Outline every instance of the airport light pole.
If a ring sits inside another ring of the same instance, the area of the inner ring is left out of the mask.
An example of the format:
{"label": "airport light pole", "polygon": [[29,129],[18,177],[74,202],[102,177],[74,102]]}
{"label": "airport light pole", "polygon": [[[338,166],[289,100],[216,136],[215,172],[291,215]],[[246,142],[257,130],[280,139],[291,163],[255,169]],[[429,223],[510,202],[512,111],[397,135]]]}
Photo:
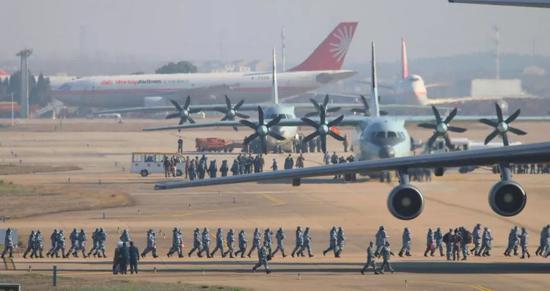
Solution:
{"label": "airport light pole", "polygon": [[11,127],[14,127],[15,123],[14,122],[14,95],[13,93],[9,94],[11,95]]}
{"label": "airport light pole", "polygon": [[21,88],[20,93],[21,111],[20,113],[22,118],[30,118],[29,97],[29,77],[28,62],[28,58],[32,53],[32,49],[23,49],[15,55],[20,57],[20,74]]}

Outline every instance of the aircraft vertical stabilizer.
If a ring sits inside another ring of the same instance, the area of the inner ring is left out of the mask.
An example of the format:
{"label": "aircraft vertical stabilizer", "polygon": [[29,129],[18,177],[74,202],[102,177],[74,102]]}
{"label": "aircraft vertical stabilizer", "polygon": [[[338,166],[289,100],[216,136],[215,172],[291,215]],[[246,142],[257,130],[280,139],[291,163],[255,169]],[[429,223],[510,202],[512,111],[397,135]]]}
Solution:
{"label": "aircraft vertical stabilizer", "polygon": [[330,70],[340,70],[344,61],[345,57],[350,46],[358,23],[356,22],[342,22],[337,26],[315,50],[306,60],[299,65],[289,70],[290,71],[307,71]]}
{"label": "aircraft vertical stabilizer", "polygon": [[371,74],[372,92],[371,92],[373,106],[372,107],[373,112],[371,112],[371,116],[374,116],[379,117],[380,115],[380,108],[379,101],[378,88],[377,79],[376,68],[375,49],[375,45],[374,40],[371,45],[372,52],[371,53]]}
{"label": "aircraft vertical stabilizer", "polygon": [[402,38],[401,49],[401,55],[402,75],[402,79],[405,79],[409,77],[408,59],[407,54],[406,42],[405,42],[404,38]]}
{"label": "aircraft vertical stabilizer", "polygon": [[278,89],[277,73],[276,62],[276,53],[275,49],[273,49],[272,58],[272,95],[273,103],[275,104],[279,104]]}

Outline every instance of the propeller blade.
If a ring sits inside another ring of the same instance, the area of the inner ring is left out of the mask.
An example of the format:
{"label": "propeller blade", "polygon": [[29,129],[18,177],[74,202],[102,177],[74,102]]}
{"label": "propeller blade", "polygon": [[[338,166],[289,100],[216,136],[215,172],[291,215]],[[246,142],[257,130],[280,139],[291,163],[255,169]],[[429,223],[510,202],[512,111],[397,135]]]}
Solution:
{"label": "propeller blade", "polygon": [[432,110],[436,119],[437,124],[441,123],[442,122],[440,114],[438,110],[435,106],[432,105]]}
{"label": "propeller blade", "polygon": [[198,108],[193,108],[195,109],[188,109],[189,114],[192,114],[201,112],[202,110]]}
{"label": "propeller blade", "polygon": [[421,123],[417,125],[419,127],[429,129],[435,129],[437,126],[435,124],[425,123]]}
{"label": "propeller blade", "polygon": [[267,154],[267,141],[266,136],[262,136],[260,137],[260,141],[262,148],[262,152],[265,154]]}
{"label": "propeller blade", "polygon": [[506,123],[510,123],[514,121],[519,117],[520,113],[521,110],[519,109],[517,110],[510,116],[505,120]]}
{"label": "propeller blade", "polygon": [[223,117],[220,121],[224,121],[228,120],[228,116],[227,115]]}
{"label": "propeller blade", "polygon": [[185,103],[184,108],[188,108],[191,102],[191,100],[190,96],[187,96]]}
{"label": "propeller blade", "polygon": [[240,120],[239,123],[246,126],[251,128],[255,130],[257,126],[256,125],[256,124],[248,120]]}
{"label": "propeller blade", "polygon": [[304,115],[306,117],[310,117],[317,116],[320,114],[317,112],[312,112],[308,113]]}
{"label": "propeller blade", "polygon": [[330,113],[336,112],[341,110],[341,107],[330,107],[332,108],[328,108],[327,111],[328,112],[332,112]]}
{"label": "propeller blade", "polygon": [[324,99],[323,105],[326,109],[329,102],[329,96],[327,93],[324,98]]}
{"label": "propeller blade", "polygon": [[234,114],[238,117],[246,119],[251,117],[250,116],[242,113],[236,112],[236,114]]}
{"label": "propeller blade", "polygon": [[306,143],[318,136],[320,134],[316,131],[311,134],[307,136],[303,139],[303,142]]}
{"label": "propeller blade", "polygon": [[247,145],[253,140],[258,137],[258,134],[257,133],[253,133],[252,135],[246,137],[243,142],[246,146]]}
{"label": "propeller blade", "polygon": [[317,128],[319,127],[319,124],[312,120],[306,117],[303,117],[301,120],[308,125],[312,127]]}
{"label": "propeller blade", "polygon": [[501,122],[503,121],[503,116],[502,109],[497,102],[496,104],[495,102],[495,105],[498,121]]}
{"label": "propeller blade", "polygon": [[507,133],[505,132],[506,133],[502,133],[501,135],[503,142],[504,146],[509,146],[509,141]]}
{"label": "propeller blade", "polygon": [[273,126],[279,123],[281,120],[283,116],[281,115],[276,116],[274,119],[273,119],[269,121],[266,125],[268,128]]}
{"label": "propeller blade", "polygon": [[174,118],[179,117],[179,113],[175,112],[173,113],[171,113],[166,116],[165,119],[170,119]]}
{"label": "propeller blade", "polygon": [[270,131],[268,134],[270,136],[280,141],[282,141],[286,139],[281,135],[275,132]]}
{"label": "propeller blade", "polygon": [[177,102],[174,100],[170,99],[170,101],[178,111],[181,111],[182,109],[178,102]]}
{"label": "propeller blade", "polygon": [[478,121],[489,126],[493,127],[497,127],[498,125],[498,123],[492,120],[487,119],[483,118]]}
{"label": "propeller blade", "polygon": [[264,124],[264,114],[263,110],[259,105],[258,108],[258,123],[260,124]]}
{"label": "propeller blade", "polygon": [[343,118],[344,120],[344,115],[340,115],[339,117],[329,122],[327,125],[329,128],[332,127],[336,126],[337,125],[342,122]]}
{"label": "propeller blade", "polygon": [[188,121],[192,124],[195,124],[196,123],[194,119],[193,118],[189,116],[188,118],[187,116]]}
{"label": "propeller blade", "polygon": [[512,127],[509,127],[508,130],[513,133],[517,135],[525,135],[528,133],[520,129]]}
{"label": "propeller blade", "polygon": [[238,127],[237,126],[233,126],[234,131],[238,131]]}
{"label": "propeller blade", "polygon": [[225,101],[227,110],[231,110],[232,109],[231,102],[228,96],[226,94],[225,96]]}
{"label": "propeller blade", "polygon": [[485,140],[484,144],[486,145],[492,141],[499,133],[498,130],[495,129]]}
{"label": "propeller blade", "polygon": [[345,138],[339,135],[331,130],[328,133],[329,135],[339,141],[343,142],[345,139]]}
{"label": "propeller blade", "polygon": [[448,135],[446,133],[443,137],[445,141],[446,146],[451,149],[453,148],[453,145]]}
{"label": "propeller blade", "polygon": [[315,108],[316,111],[319,111],[320,110],[320,106],[317,101],[312,98],[309,99],[311,103],[312,103]]}
{"label": "propeller blade", "polygon": [[321,142],[322,152],[325,153],[326,153],[327,143],[326,135],[320,135]]}
{"label": "propeller blade", "polygon": [[326,111],[324,106],[322,106],[319,112],[320,114],[320,124],[324,124],[326,121]]}
{"label": "propeller blade", "polygon": [[181,125],[187,121],[187,117],[181,117],[178,123],[178,125]]}
{"label": "propeller blade", "polygon": [[449,126],[448,129],[448,131],[460,133],[462,133],[468,130],[465,128],[457,127],[453,126]]}
{"label": "propeller blade", "polygon": [[362,102],[366,111],[369,111],[369,105],[367,100],[365,96],[364,95],[360,95],[361,97]]}
{"label": "propeller blade", "polygon": [[456,116],[457,112],[457,108],[454,108],[446,118],[444,122],[446,124],[450,123],[455,116]]}
{"label": "propeller blade", "polygon": [[245,101],[244,100],[240,100],[234,107],[234,108],[232,109],[237,110],[243,105]]}
{"label": "propeller blade", "polygon": [[436,140],[439,137],[437,136],[439,135],[436,134],[432,135],[429,139],[427,143],[429,149],[432,149],[433,148],[433,144]]}

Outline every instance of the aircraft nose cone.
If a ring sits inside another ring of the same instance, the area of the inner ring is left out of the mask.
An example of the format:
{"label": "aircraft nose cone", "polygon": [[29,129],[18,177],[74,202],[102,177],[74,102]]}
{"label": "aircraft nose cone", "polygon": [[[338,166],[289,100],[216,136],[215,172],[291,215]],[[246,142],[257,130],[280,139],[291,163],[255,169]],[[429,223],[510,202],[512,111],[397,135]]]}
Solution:
{"label": "aircraft nose cone", "polygon": [[380,150],[379,154],[380,158],[391,158],[395,157],[395,150],[390,146],[385,146]]}

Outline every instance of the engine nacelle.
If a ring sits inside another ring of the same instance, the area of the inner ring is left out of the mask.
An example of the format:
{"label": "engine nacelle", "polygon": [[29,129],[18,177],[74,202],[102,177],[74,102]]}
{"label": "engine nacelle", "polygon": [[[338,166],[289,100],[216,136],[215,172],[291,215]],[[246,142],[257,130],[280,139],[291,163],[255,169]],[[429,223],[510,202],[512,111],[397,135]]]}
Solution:
{"label": "engine nacelle", "polygon": [[527,201],[527,197],[525,192],[523,188],[517,183],[513,181],[500,181],[493,186],[489,193],[489,202],[490,206],[494,212],[502,216],[513,216],[519,214],[523,210],[525,206]]}
{"label": "engine nacelle", "polygon": [[424,207],[424,203],[423,196],[419,189],[411,185],[400,185],[394,188],[389,194],[387,202],[387,206],[391,214],[397,218],[403,220],[410,220],[415,218],[419,216],[422,212]]}

